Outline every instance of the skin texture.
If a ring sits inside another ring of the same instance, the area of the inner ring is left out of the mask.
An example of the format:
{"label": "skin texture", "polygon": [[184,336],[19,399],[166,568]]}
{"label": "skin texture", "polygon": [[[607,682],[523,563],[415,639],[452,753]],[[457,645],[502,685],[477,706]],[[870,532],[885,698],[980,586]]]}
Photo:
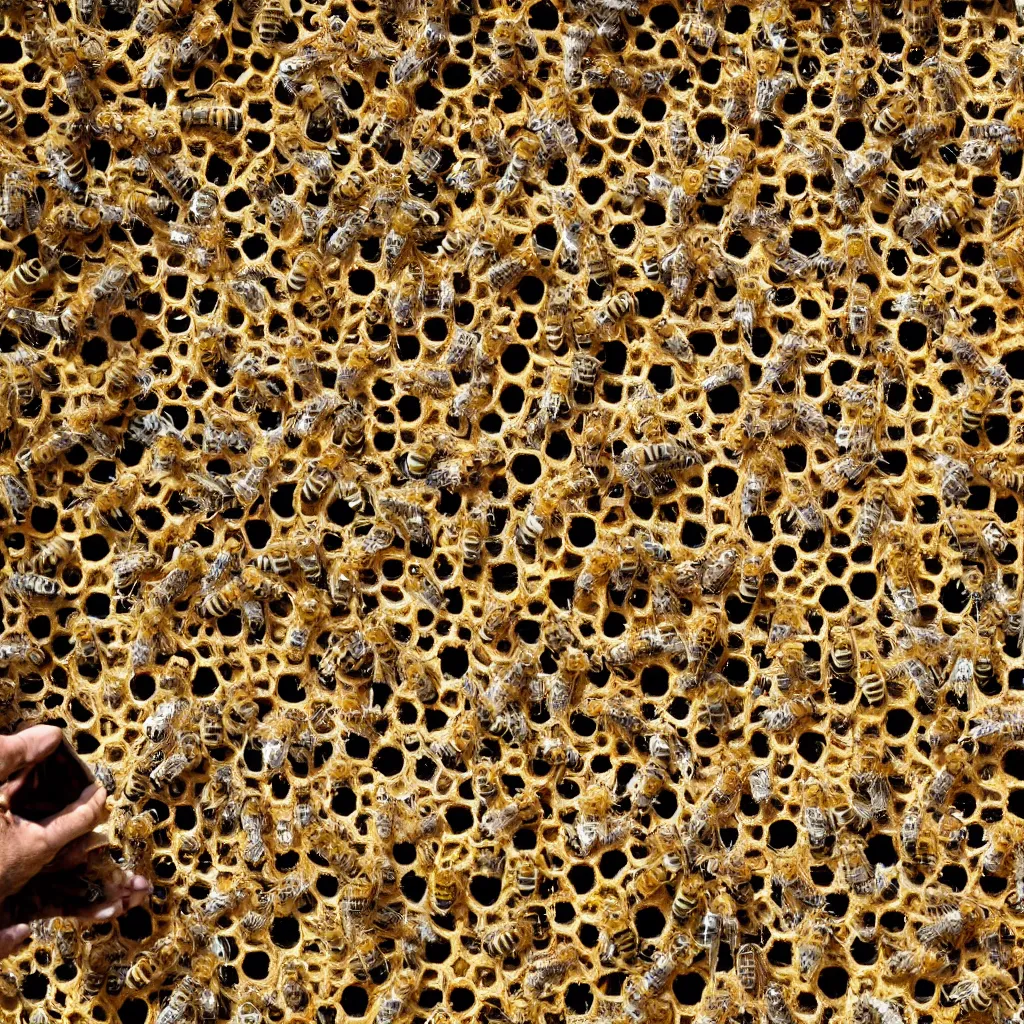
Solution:
{"label": "skin texture", "polygon": [[[0,784],[0,957],[6,956],[29,937],[31,920],[64,915],[68,909],[46,903],[47,873],[71,869],[82,863],[91,851],[108,843],[104,834],[92,831],[106,819],[106,791],[99,783],[89,786],[61,812],[40,822],[27,821],[9,811],[9,802],[27,774],[27,770],[53,752],[61,742],[61,729],[43,724],[0,739],[0,779],[6,780]],[[117,872],[104,880],[104,898],[85,910],[75,910],[73,915],[85,920],[106,921],[142,903],[151,891],[151,884],[141,876]]]}

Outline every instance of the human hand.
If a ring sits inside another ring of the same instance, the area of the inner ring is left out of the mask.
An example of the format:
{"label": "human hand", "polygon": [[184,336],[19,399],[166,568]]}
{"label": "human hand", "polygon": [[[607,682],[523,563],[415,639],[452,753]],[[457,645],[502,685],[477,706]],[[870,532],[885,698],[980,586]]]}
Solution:
{"label": "human hand", "polygon": [[[0,903],[5,903],[59,855],[72,862],[83,859],[97,840],[88,835],[105,817],[106,792],[100,784],[94,784],[86,788],[73,803],[57,814],[38,822],[29,821],[9,811],[9,801],[25,777],[26,771],[52,753],[62,741],[61,729],[41,724],[9,736],[0,736],[0,779],[5,780],[0,786]],[[29,936],[27,922],[15,923],[4,913],[0,935],[0,957],[5,955]]]}
{"label": "human hand", "polygon": [[[93,862],[83,869],[65,870],[63,858],[58,858],[61,868],[53,870],[51,864],[6,902],[4,907],[5,919],[9,926],[55,917],[71,917],[90,922],[106,922],[142,904],[153,891],[148,879],[115,866],[105,852],[89,860]],[[105,846],[105,841],[101,835],[98,840]]]}

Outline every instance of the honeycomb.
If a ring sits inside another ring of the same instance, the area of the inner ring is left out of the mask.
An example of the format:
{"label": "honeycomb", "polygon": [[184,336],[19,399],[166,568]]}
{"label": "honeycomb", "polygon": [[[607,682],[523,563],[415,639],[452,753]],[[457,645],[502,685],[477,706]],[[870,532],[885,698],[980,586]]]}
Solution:
{"label": "honeycomb", "polygon": [[1024,279],[1024,56],[1017,10],[988,0],[674,4],[649,0],[428,0],[198,0],[5,0],[0,48],[0,287],[1,725],[59,721],[111,792],[110,858],[154,880],[152,903],[106,925],[47,919],[0,973],[3,1020],[175,1024],[187,1021],[565,1024],[1020,1021],[1024,882],[1024,620],[1020,558],[1024,345],[1017,341]]}

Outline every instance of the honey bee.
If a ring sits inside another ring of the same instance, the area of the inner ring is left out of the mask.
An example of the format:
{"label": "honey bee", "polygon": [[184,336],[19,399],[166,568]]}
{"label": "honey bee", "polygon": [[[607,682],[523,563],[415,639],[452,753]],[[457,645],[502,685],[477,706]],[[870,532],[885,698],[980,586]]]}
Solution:
{"label": "honey bee", "polygon": [[145,39],[153,35],[157,29],[169,22],[188,13],[192,5],[190,0],[150,0],[139,9],[134,21],[133,27],[140,37]]}
{"label": "honey bee", "polygon": [[904,218],[899,228],[900,233],[907,241],[926,243],[927,236],[939,234],[949,230],[966,219],[973,209],[974,197],[968,192],[960,190],[953,192],[951,196],[920,203]]}
{"label": "honey bee", "polygon": [[763,953],[760,947],[750,941],[739,946],[736,955],[736,969],[739,982],[744,991],[755,996],[759,996],[765,983],[767,971]]}
{"label": "honey bee", "polygon": [[828,661],[829,667],[834,676],[840,678],[848,678],[853,670],[856,656],[851,632],[848,626],[840,623],[829,627],[829,648]]}
{"label": "honey bee", "polygon": [[[878,705],[884,702],[886,695],[885,678],[881,668],[881,662],[875,649],[867,646],[862,642],[854,648],[859,689],[866,702],[870,705]],[[853,634],[851,630],[850,637],[852,642]]]}
{"label": "honey bee", "polygon": [[629,964],[635,961],[638,953],[638,942],[637,937],[617,899],[612,895],[602,901],[600,911],[600,934],[598,950],[600,962],[605,966],[610,967],[618,961]]}
{"label": "honey bee", "polygon": [[530,899],[537,891],[542,877],[538,857],[525,854],[520,854],[515,861],[513,868],[513,875],[516,891],[521,899]]}
{"label": "honey bee", "polygon": [[986,383],[980,381],[971,386],[966,386],[958,393],[957,398],[962,402],[961,411],[961,427],[963,432],[975,431],[981,426],[982,420],[989,408],[995,396],[992,387]]}
{"label": "honey bee", "polygon": [[185,70],[190,69],[199,64],[214,47],[222,32],[223,25],[219,17],[211,13],[193,20],[190,30],[179,42],[174,52],[175,64],[178,69]]}
{"label": "honey bee", "polygon": [[402,454],[398,460],[399,469],[409,480],[418,480],[426,477],[437,455],[437,448],[429,442],[421,442]]}
{"label": "honey bee", "polygon": [[996,141],[989,139],[972,139],[963,145],[958,157],[958,164],[965,167],[983,167],[991,163],[999,155],[999,147]]}
{"label": "honey bee", "polygon": [[178,741],[178,749],[172,754],[164,759],[151,771],[149,776],[152,787],[158,792],[175,781],[185,772],[195,765],[200,753],[200,744],[198,738],[186,732]]}
{"label": "honey bee", "polygon": [[161,581],[153,586],[149,595],[152,606],[156,608],[165,608],[181,598],[191,584],[201,576],[204,565],[202,558],[197,549],[199,545],[189,542],[176,549],[170,570]]}
{"label": "honey bee", "polygon": [[410,588],[413,594],[434,611],[439,611],[443,609],[446,603],[444,595],[437,585],[435,578],[420,566],[415,565],[408,568],[411,581]]}
{"label": "honey bee", "polygon": [[588,284],[603,291],[610,286],[615,276],[616,272],[606,249],[596,232],[590,231],[584,249],[588,280]]}
{"label": "honey bee", "polygon": [[689,12],[679,24],[678,31],[679,37],[687,46],[701,50],[711,50],[718,42],[719,30],[707,16],[700,11]]}
{"label": "honey bee", "polygon": [[851,188],[863,187],[868,180],[880,172],[888,163],[889,155],[886,151],[875,149],[864,149],[848,156],[844,170],[844,177]]}
{"label": "honey bee", "polygon": [[872,126],[876,134],[893,136],[901,134],[915,119],[917,111],[917,104],[913,97],[906,95],[894,97],[882,107],[875,119]]}
{"label": "honey bee", "polygon": [[551,499],[541,499],[532,503],[518,524],[515,531],[515,542],[518,551],[525,553],[536,552],[537,546],[549,527],[551,513],[555,511],[555,502]]}
{"label": "honey bee", "polygon": [[870,334],[873,323],[873,297],[870,289],[867,284],[858,281],[851,286],[847,300],[846,317],[848,328],[852,337],[859,340]]}
{"label": "honey bee", "polygon": [[730,148],[717,155],[709,162],[705,177],[705,189],[711,196],[723,197],[730,192],[753,158],[755,149],[750,140],[740,136]]}
{"label": "honey bee", "polygon": [[566,86],[570,89],[578,89],[582,84],[582,60],[594,38],[594,31],[587,25],[575,23],[567,26],[563,43],[563,57],[562,66],[563,76]]}
{"label": "honey bee", "polygon": [[127,973],[125,983],[128,988],[136,991],[150,987],[169,971],[177,957],[174,948],[174,942],[171,936],[156,940],[151,948],[142,951],[132,964]]}
{"label": "honey bee", "polygon": [[581,404],[590,404],[594,401],[596,387],[601,364],[596,358],[586,353],[575,353],[571,364],[569,385],[572,392],[577,398],[582,398]]}
{"label": "honey bee", "polygon": [[172,61],[176,59],[180,65],[183,58],[187,59],[191,57],[191,48],[186,48],[184,53],[180,57],[170,40],[161,37],[151,49],[150,56],[142,75],[140,82],[143,89],[149,91],[163,88],[166,79],[171,70]]}
{"label": "honey bee", "polygon": [[525,935],[524,930],[520,925],[510,923],[498,927],[485,936],[482,943],[484,951],[490,956],[498,960],[504,960],[516,955],[524,942]]}
{"label": "honey bee", "polygon": [[466,511],[464,519],[465,524],[461,536],[461,549],[465,565],[475,565],[479,563],[482,557],[484,544],[489,534],[489,522],[486,510],[481,506],[470,506]]}
{"label": "honey bee", "polygon": [[532,999],[542,997],[551,987],[560,983],[574,966],[578,964],[578,955],[571,947],[561,946],[548,951],[532,953],[528,960],[527,971],[524,980],[524,988]]}
{"label": "honey bee", "polygon": [[90,83],[85,67],[78,60],[78,55],[72,52],[68,52],[60,59],[63,65],[62,72],[64,84],[69,99],[74,107],[82,114],[88,114],[95,110],[98,103],[98,98],[94,89]]}
{"label": "honey bee", "polygon": [[1009,973],[994,965],[984,965],[970,976],[946,988],[945,997],[950,1003],[961,1006],[966,1012],[983,1014],[990,1011],[994,1002],[998,1001],[1001,1007],[1012,1008],[1016,1005],[1009,993],[1014,989],[1014,982]]}
{"label": "honey bee", "polygon": [[7,275],[0,287],[8,299],[24,296],[40,287],[50,272],[38,259],[33,257],[22,262]]}
{"label": "honey bee", "polygon": [[0,642],[0,665],[7,667],[20,662],[25,662],[40,667],[46,663],[47,654],[26,635],[17,633],[8,633]]}
{"label": "honey bee", "polygon": [[495,186],[496,191],[501,195],[507,197],[514,193],[524,175],[536,158],[542,147],[541,139],[533,133],[528,133],[517,138],[514,144],[511,158],[504,173]]}
{"label": "honey bee", "polygon": [[623,291],[611,297],[595,318],[595,327],[599,330],[603,330],[615,325],[629,317],[635,315],[637,305],[635,296],[631,292]]}
{"label": "honey bee", "polygon": [[[315,462],[303,482],[300,495],[303,505],[318,505],[326,495],[330,495],[339,481],[335,468],[341,461],[327,453]],[[356,485],[351,501],[347,492],[344,499],[356,512],[363,511],[364,503],[361,489]]]}
{"label": "honey bee", "polygon": [[407,97],[402,93],[390,93],[385,101],[382,115],[376,123],[368,143],[375,149],[382,152],[386,149],[399,125],[409,117],[414,108]]}
{"label": "honey bee", "polygon": [[270,46],[276,42],[280,37],[288,20],[288,16],[280,0],[262,0],[254,19],[253,26],[257,38],[265,45]]}
{"label": "honey bee", "polygon": [[411,239],[418,226],[429,216],[426,206],[415,201],[405,200],[399,204],[391,220],[383,245],[385,268],[388,277],[392,278]]}
{"label": "honey bee", "polygon": [[573,286],[562,286],[551,290],[546,311],[545,330],[545,339],[549,349],[553,352],[560,351],[568,337],[572,338],[571,316],[573,297]]}
{"label": "honey bee", "polygon": [[262,444],[257,444],[250,453],[251,465],[236,479],[232,480],[231,484],[235,497],[242,506],[248,509],[262,494],[267,482],[274,456],[273,450]]}
{"label": "honey bee", "polygon": [[770,74],[759,74],[756,86],[754,108],[752,112],[752,120],[756,123],[771,119],[775,116],[775,107],[779,100],[788,92],[796,86],[796,78],[789,72],[783,71]]}
{"label": "honey bee", "polygon": [[487,282],[494,291],[501,293],[505,293],[515,286],[530,270],[536,263],[538,257],[531,251],[518,251],[510,254],[494,263],[487,272]]}
{"label": "honey bee", "polygon": [[31,183],[23,173],[16,169],[12,169],[5,174],[0,192],[0,219],[10,231],[16,231],[21,225],[31,231],[37,227],[42,219],[43,212]]}
{"label": "honey bee", "polygon": [[162,744],[167,738],[175,722],[180,720],[187,707],[187,702],[173,700],[161,702],[143,723],[143,730],[150,741],[156,744]]}
{"label": "honey bee", "polygon": [[630,1018],[634,1020],[643,1019],[644,1006],[647,1001],[660,995],[668,985],[678,966],[691,951],[690,939],[682,933],[675,933],[668,943],[668,949],[659,951],[655,955],[652,965],[640,976],[639,981],[628,980],[628,985],[625,1005]]}
{"label": "honey bee", "polygon": [[5,97],[0,97],[0,125],[5,131],[12,132],[17,128],[19,117],[18,111],[13,103]]}
{"label": "honey bee", "polygon": [[899,137],[900,145],[913,154],[918,154],[926,148],[940,141],[950,137],[955,127],[952,116],[946,115],[935,118],[920,119],[917,123],[909,126]]}
{"label": "honey bee", "polygon": [[63,588],[55,581],[45,576],[30,572],[12,574],[7,578],[6,585],[9,592],[29,600],[37,598],[53,599],[65,596]]}
{"label": "honey bee", "polygon": [[441,150],[425,144],[426,140],[414,137],[410,173],[423,182],[427,182],[436,177],[438,169],[444,158]]}
{"label": "honey bee", "polygon": [[241,132],[244,124],[244,119],[241,111],[233,107],[221,106],[188,106],[182,108],[179,115],[181,128],[187,131],[197,129],[212,129],[228,135],[236,135]]}
{"label": "honey bee", "polygon": [[200,738],[208,750],[214,748],[222,746],[225,738],[224,721],[224,705],[214,699],[203,703],[200,708],[198,726]]}
{"label": "honey bee", "polygon": [[983,462],[979,467],[979,472],[995,485],[1009,491],[1024,493],[1024,475],[1012,469],[999,459],[990,459]]}
{"label": "honey bee", "polygon": [[502,18],[497,21],[491,34],[492,52],[496,61],[485,72],[481,80],[486,87],[493,88],[500,86],[507,79],[520,77],[524,74],[523,55],[524,50],[537,57],[537,42],[523,22]]}
{"label": "honey bee", "polygon": [[854,533],[854,543],[859,544],[870,544],[878,529],[881,521],[888,511],[887,499],[885,491],[879,487],[868,491],[868,492],[857,518]]}
{"label": "honey bee", "polygon": [[31,571],[40,574],[53,574],[57,568],[73,554],[73,547],[67,539],[57,536],[39,546],[29,565]]}
{"label": "honey bee", "polygon": [[89,170],[87,159],[70,146],[48,146],[46,150],[46,160],[50,170],[50,176],[56,187],[68,193],[73,197],[80,200],[85,192],[84,180]]}
{"label": "honey bee", "polygon": [[306,969],[299,960],[289,959],[282,966],[280,974],[280,987],[284,1003],[292,1012],[299,1013],[308,1005],[310,997]]}
{"label": "honey bee", "polygon": [[535,815],[539,805],[535,796],[521,797],[502,807],[493,808],[487,811],[481,820],[480,829],[484,837],[489,840],[499,839],[512,833],[524,821]]}
{"label": "honey bee", "polygon": [[258,797],[250,795],[243,801],[238,818],[241,828],[246,837],[246,843],[243,853],[243,859],[250,868],[257,868],[266,860],[267,852],[264,836],[268,821],[268,816],[264,813]]}
{"label": "honey bee", "polygon": [[244,598],[252,592],[246,581],[252,581],[252,570],[248,566],[241,576],[235,577],[223,586],[205,596],[200,604],[200,613],[205,616],[220,617],[227,615],[233,608],[237,607]]}
{"label": "honey bee", "polygon": [[940,943],[950,944],[957,943],[966,932],[972,931],[978,915],[976,909],[968,905],[956,906],[952,904],[935,901],[926,905],[928,923],[921,926],[917,933],[918,942],[927,947]]}
{"label": "honey bee", "polygon": [[677,881],[671,907],[671,913],[673,918],[680,927],[685,926],[690,919],[696,912],[700,902],[699,898],[702,890],[699,875],[688,875]]}
{"label": "honey bee", "polygon": [[627,889],[631,902],[646,902],[656,896],[669,881],[671,873],[661,860],[649,866],[638,868],[630,874],[627,884]]}
{"label": "honey bee", "polygon": [[1020,190],[1007,187],[1000,190],[993,205],[990,217],[990,230],[993,236],[998,239],[1006,236],[1011,231],[1018,226],[1022,206]]}
{"label": "honey bee", "polygon": [[959,110],[969,87],[965,74],[951,62],[939,54],[934,54],[922,63],[922,68],[928,72],[928,80],[936,99],[935,108],[945,112]]}

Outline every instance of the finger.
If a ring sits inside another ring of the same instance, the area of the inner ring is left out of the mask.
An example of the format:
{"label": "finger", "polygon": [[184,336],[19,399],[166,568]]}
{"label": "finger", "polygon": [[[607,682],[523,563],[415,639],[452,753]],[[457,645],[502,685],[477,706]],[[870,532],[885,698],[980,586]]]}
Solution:
{"label": "finger", "polygon": [[104,831],[94,830],[64,846],[46,867],[46,871],[66,870],[82,864],[93,850],[109,845],[109,838]]}
{"label": "finger", "polygon": [[24,769],[13,776],[6,781],[0,784],[0,811],[5,811],[9,810],[11,800],[17,792],[27,774],[29,769]]}
{"label": "finger", "polygon": [[63,810],[40,823],[47,847],[55,854],[68,844],[91,831],[101,820],[104,814],[107,795],[105,788],[97,782],[85,789],[78,800]]}
{"label": "finger", "polygon": [[0,737],[0,778],[7,779],[14,773],[27,766],[37,763],[46,757],[58,747],[62,739],[62,731],[55,726],[38,725],[12,735]]}
{"label": "finger", "polygon": [[153,887],[149,880],[140,875],[134,875],[130,880],[127,887],[128,893],[125,899],[126,909],[132,909],[141,905],[149,897],[153,890]]}
{"label": "finger", "polygon": [[81,920],[99,922],[111,920],[125,911],[124,903],[120,898],[106,903],[93,905],[87,909],[77,909],[69,915]]}
{"label": "finger", "polygon": [[27,940],[32,932],[28,924],[20,923],[0,930],[0,957],[6,957]]}
{"label": "finger", "polygon": [[0,786],[0,811],[5,811],[9,809],[11,803],[15,796],[30,777],[37,762],[25,766],[18,770],[4,782]]}

